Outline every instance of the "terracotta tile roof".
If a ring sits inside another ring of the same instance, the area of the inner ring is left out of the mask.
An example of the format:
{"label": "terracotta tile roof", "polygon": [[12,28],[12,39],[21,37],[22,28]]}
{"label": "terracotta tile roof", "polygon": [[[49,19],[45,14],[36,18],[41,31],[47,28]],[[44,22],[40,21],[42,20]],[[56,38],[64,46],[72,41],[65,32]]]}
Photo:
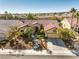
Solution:
{"label": "terracotta tile roof", "polygon": [[21,21],[17,20],[0,20],[0,29],[6,31],[10,28],[9,27],[18,25],[22,25],[23,23]]}
{"label": "terracotta tile roof", "polygon": [[54,28],[58,27],[54,25],[55,24],[49,23],[48,25],[44,27],[45,32],[46,31],[53,28]]}
{"label": "terracotta tile roof", "polygon": [[25,23],[23,24],[27,24],[30,25],[35,23],[42,24],[44,26],[46,26],[51,23],[55,26],[59,27],[58,22],[55,20],[21,20]]}

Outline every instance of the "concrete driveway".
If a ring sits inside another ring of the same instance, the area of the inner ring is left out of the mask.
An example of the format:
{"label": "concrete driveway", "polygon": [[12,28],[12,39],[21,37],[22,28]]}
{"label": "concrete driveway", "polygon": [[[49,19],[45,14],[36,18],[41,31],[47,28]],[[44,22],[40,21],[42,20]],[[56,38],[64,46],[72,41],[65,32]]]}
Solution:
{"label": "concrete driveway", "polygon": [[49,51],[50,50],[51,50],[53,55],[62,55],[73,56],[77,56],[71,52],[71,51],[67,49],[64,43],[61,39],[48,39],[48,43],[47,43]]}

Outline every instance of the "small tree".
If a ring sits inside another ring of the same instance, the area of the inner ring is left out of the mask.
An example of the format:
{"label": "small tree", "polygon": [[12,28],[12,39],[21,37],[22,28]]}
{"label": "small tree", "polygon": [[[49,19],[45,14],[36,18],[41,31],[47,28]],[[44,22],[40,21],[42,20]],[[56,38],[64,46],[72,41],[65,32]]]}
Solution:
{"label": "small tree", "polygon": [[8,19],[10,20],[13,19],[13,16],[10,12],[8,15]]}
{"label": "small tree", "polygon": [[12,14],[7,12],[6,10],[4,14],[4,19],[7,19],[5,20],[9,19],[9,20],[13,19],[13,15]]}
{"label": "small tree", "polygon": [[60,17],[54,16],[50,19],[55,20],[57,20],[57,22],[61,22],[64,18],[65,17]]}
{"label": "small tree", "polygon": [[54,16],[50,18],[53,20],[57,20],[57,18],[58,17]]}
{"label": "small tree", "polygon": [[66,40],[70,40],[70,39],[75,37],[77,33],[71,29],[63,28],[58,28],[57,31],[57,33],[61,39]]}
{"label": "small tree", "polygon": [[41,23],[39,32],[38,36],[39,34],[39,40],[41,38],[45,38],[45,34],[43,25]]}
{"label": "small tree", "polygon": [[57,30],[57,34],[58,34],[60,39],[62,39],[65,43],[65,44],[69,46],[73,46],[72,43],[72,39],[76,37],[75,36],[78,34],[76,32],[71,29],[63,28],[58,28]]}
{"label": "small tree", "polygon": [[33,15],[29,13],[27,16],[27,19],[30,20],[37,20],[38,18],[39,17],[33,16]]}

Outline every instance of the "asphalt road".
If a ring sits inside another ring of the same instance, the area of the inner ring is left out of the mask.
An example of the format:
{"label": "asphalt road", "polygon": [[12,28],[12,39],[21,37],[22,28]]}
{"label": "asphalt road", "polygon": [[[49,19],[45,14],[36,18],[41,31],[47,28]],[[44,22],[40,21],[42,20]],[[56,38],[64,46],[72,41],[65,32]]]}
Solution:
{"label": "asphalt road", "polygon": [[53,56],[51,55],[49,56],[45,55],[47,56],[39,55],[30,55],[24,56],[20,56],[16,55],[18,56],[8,55],[0,55],[0,59],[79,59],[79,57],[69,56]]}

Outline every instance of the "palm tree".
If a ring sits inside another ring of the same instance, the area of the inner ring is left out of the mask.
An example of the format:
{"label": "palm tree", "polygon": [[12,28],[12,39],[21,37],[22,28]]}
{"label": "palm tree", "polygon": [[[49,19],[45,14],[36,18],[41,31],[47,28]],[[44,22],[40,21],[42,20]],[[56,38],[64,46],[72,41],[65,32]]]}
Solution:
{"label": "palm tree", "polygon": [[5,19],[9,18],[7,17],[8,13],[7,11],[3,12],[5,13]]}
{"label": "palm tree", "polygon": [[70,12],[72,13],[72,18],[71,23],[71,27],[72,29],[73,19],[75,14],[77,10],[78,9],[72,8],[71,8]]}
{"label": "palm tree", "polygon": [[76,13],[77,19],[76,27],[77,25],[78,27],[79,16],[79,12]]}

